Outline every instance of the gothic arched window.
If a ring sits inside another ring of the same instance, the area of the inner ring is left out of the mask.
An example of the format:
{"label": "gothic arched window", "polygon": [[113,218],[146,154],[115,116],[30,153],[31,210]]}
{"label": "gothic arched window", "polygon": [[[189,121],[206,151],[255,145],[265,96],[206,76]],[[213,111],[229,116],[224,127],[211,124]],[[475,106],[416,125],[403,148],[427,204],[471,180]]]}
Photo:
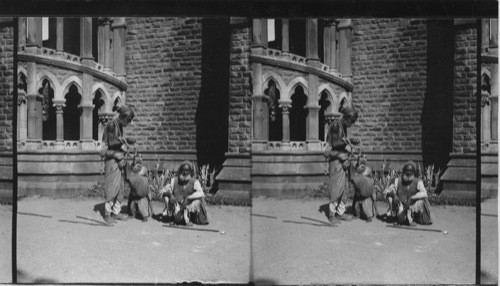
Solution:
{"label": "gothic arched window", "polygon": [[276,82],[273,80],[269,80],[267,87],[264,91],[265,95],[269,96],[268,106],[269,108],[269,120],[268,118],[269,126],[269,141],[281,141],[283,137],[282,128],[282,111],[279,106],[280,92],[276,85]]}
{"label": "gothic arched window", "polygon": [[117,97],[114,102],[113,105],[112,111],[115,112],[117,111],[118,107],[122,106],[121,105],[121,99],[118,97]]}
{"label": "gothic arched window", "polygon": [[71,85],[71,86],[65,96],[66,102],[66,106],[63,114],[64,128],[64,140],[80,140],[80,120],[81,112],[79,106],[82,97],[75,85]]}
{"label": "gothic arched window", "polygon": [[101,108],[104,104],[103,94],[102,94],[101,90],[97,90],[94,95],[94,98],[92,102],[94,104],[93,115],[93,120],[92,135],[94,140],[98,141],[100,140],[99,135],[99,118],[98,114]]}
{"label": "gothic arched window", "polygon": [[319,125],[318,123],[319,131],[319,139],[322,141],[326,140],[325,131],[326,126],[325,114],[328,108],[331,104],[328,98],[328,93],[324,90],[321,94],[319,102],[320,107],[318,119],[319,119]]}
{"label": "gothic arched window", "polygon": [[307,110],[304,108],[307,102],[307,97],[304,92],[304,89],[300,86],[296,86],[294,93],[291,97],[292,102],[292,106],[290,112],[290,141],[306,141],[306,126]]}
{"label": "gothic arched window", "polygon": [[55,108],[53,105],[54,91],[50,83],[47,79],[44,79],[41,87],[37,92],[42,95],[42,112],[43,128],[42,126],[43,131],[42,140],[56,140],[56,117]]}
{"label": "gothic arched window", "polygon": [[18,90],[25,92],[23,93],[26,94],[27,92],[27,78],[25,74],[21,73],[20,73],[18,77]]}

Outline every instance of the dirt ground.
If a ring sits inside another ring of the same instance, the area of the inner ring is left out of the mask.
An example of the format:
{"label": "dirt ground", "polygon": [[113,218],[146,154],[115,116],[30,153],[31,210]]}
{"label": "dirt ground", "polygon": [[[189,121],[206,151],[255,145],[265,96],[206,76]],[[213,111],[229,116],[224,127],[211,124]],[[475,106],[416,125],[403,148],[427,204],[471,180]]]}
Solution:
{"label": "dirt ground", "polygon": [[483,201],[481,205],[481,284],[494,284],[498,285],[498,272],[499,268],[498,259],[498,237],[499,233],[498,224],[498,209],[499,207],[497,199],[488,199],[490,200]]}
{"label": "dirt ground", "polygon": [[0,283],[12,283],[12,205],[0,205],[0,264]]}
{"label": "dirt ground", "polygon": [[[196,228],[208,230],[218,230],[217,232],[170,228],[155,220],[150,220],[144,223],[136,219],[118,223],[112,227],[105,226],[99,213],[102,209],[102,202],[95,199],[73,199],[27,198],[18,202],[18,222],[17,265],[18,282],[55,283],[101,282],[136,283],[140,282],[155,283],[194,281],[245,283],[249,282],[250,232],[250,207],[216,206],[208,206],[210,224],[206,226],[196,226]],[[160,212],[162,208],[160,203],[154,202],[154,213]]]}
{"label": "dirt ground", "polygon": [[[252,226],[253,280],[258,284],[321,284],[325,283],[348,284],[376,283],[381,284],[424,284],[433,283],[458,284],[475,282],[475,239],[476,235],[475,218],[475,208],[446,206],[436,206],[432,208],[434,224],[427,226],[420,226],[416,229],[402,228],[394,228],[391,224],[376,220],[370,223],[360,220],[344,222],[337,227],[330,227],[324,214],[318,211],[321,206],[327,203],[323,200],[283,200],[259,198],[253,200],[252,215]],[[387,211],[387,206],[379,204],[380,213]]]}
{"label": "dirt ground", "polygon": [[[169,228],[154,220],[143,223],[138,220],[120,222],[112,227],[104,226],[101,215],[102,201],[95,199],[55,199],[31,197],[19,201],[18,228],[17,236],[18,282],[45,283],[111,283],[145,282],[154,283],[193,281],[246,283],[251,280],[259,284],[303,284],[320,283],[357,284],[369,283],[388,284],[462,284],[475,282],[475,207],[432,206],[434,225],[419,226],[415,229],[395,228],[391,224],[376,220],[370,223],[359,220],[344,222],[337,227],[329,227],[325,215],[318,210],[327,203],[323,200],[283,200],[259,198],[253,200],[253,207],[209,206],[210,225],[196,227],[207,231]],[[483,201],[481,215],[482,246],[481,257],[481,284],[498,284],[498,200]],[[11,283],[11,236],[12,206],[0,205],[0,283]],[[161,211],[161,204],[154,202],[155,213]],[[380,212],[387,210],[385,204],[378,204]]]}

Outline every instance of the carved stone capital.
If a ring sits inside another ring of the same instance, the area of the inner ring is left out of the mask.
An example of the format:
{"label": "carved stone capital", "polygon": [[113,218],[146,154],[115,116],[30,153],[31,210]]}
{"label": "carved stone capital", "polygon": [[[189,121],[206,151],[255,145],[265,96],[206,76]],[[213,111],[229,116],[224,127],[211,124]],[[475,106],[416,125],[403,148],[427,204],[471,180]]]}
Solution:
{"label": "carved stone capital", "polygon": [[27,102],[26,96],[24,95],[19,94],[18,97],[17,103],[19,107],[20,106],[23,104],[26,104]]}
{"label": "carved stone capital", "polygon": [[333,26],[337,27],[339,23],[339,21],[335,19],[321,19],[320,21],[322,22],[324,26],[328,26],[329,27]]}
{"label": "carved stone capital", "polygon": [[325,113],[325,121],[329,124],[335,120],[336,119],[337,119],[341,117],[341,114],[336,112],[332,112],[328,113]]}
{"label": "carved stone capital", "polygon": [[62,113],[65,106],[65,100],[55,99],[53,101],[53,105],[56,109],[56,113]]}
{"label": "carved stone capital", "polygon": [[108,121],[114,118],[115,114],[113,113],[104,112],[100,112],[99,111],[98,116],[99,121],[103,126],[106,125]]}
{"label": "carved stone capital", "polygon": [[280,99],[279,101],[278,99],[279,107],[284,108],[284,107],[289,108],[291,107],[292,101],[290,100],[283,99],[285,100]]}
{"label": "carved stone capital", "polygon": [[113,19],[110,17],[99,17],[98,20],[98,25],[102,26],[107,25],[111,25],[113,23]]}
{"label": "carved stone capital", "polygon": [[56,109],[56,113],[63,113],[63,109],[65,106],[65,104],[57,104],[59,105],[54,105],[54,106]]}

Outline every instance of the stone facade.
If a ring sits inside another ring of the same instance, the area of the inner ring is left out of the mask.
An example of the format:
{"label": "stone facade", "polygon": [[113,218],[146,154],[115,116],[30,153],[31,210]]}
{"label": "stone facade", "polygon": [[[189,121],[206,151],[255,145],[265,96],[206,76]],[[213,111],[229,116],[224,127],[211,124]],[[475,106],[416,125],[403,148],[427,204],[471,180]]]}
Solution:
{"label": "stone facade", "polygon": [[201,72],[202,27],[201,19],[193,18],[127,18],[126,53],[126,70],[128,87],[127,94],[127,104],[134,108],[137,116],[128,132],[138,139],[139,148],[151,151],[157,151],[196,150],[196,126],[195,119],[201,85]]}
{"label": "stone facade", "polygon": [[422,135],[421,116],[426,88],[426,58],[427,54],[426,27],[426,20],[402,19],[398,20],[390,19],[359,19],[353,21],[352,51],[353,83],[353,103],[359,112],[359,120],[352,130],[352,136],[360,138],[364,149],[368,151],[420,151],[422,144]]}
{"label": "stone facade", "polygon": [[476,129],[475,125],[476,117],[476,104],[477,74],[476,70],[477,58],[477,36],[475,24],[468,24],[466,25],[457,25],[455,35],[456,42],[455,45],[455,67],[454,96],[453,107],[454,111],[453,142],[453,151],[456,153],[474,153],[476,149]]}
{"label": "stone facade", "polygon": [[13,28],[11,22],[6,22],[4,23],[0,23],[0,151],[7,151],[12,150],[12,136],[13,130],[12,126],[13,94]]}
{"label": "stone facade", "polygon": [[230,65],[229,116],[229,148],[228,152],[233,153],[249,153],[251,148],[252,124],[252,108],[251,95],[252,91],[251,80],[251,69],[249,59],[251,40],[251,28],[248,27],[248,24],[232,24],[231,29],[231,42]]}
{"label": "stone facade", "polygon": [[[122,92],[122,100],[136,110],[136,118],[124,135],[138,138],[138,150],[144,154],[147,164],[160,159],[171,168],[186,158],[202,165],[209,163],[222,171],[216,176],[223,196],[247,198],[250,193],[293,197],[305,189],[321,184],[324,175],[323,156],[325,124],[340,116],[338,108],[344,101],[352,102],[359,112],[358,123],[349,131],[351,137],[359,137],[372,165],[387,161],[396,164],[389,167],[396,169],[408,159],[429,164],[439,161],[440,167],[450,161],[451,153],[470,156],[475,150],[475,123],[476,43],[475,26],[470,23],[453,26],[453,20],[443,21],[419,19],[344,19],[338,22],[309,19],[304,21],[307,33],[298,35],[285,20],[280,25],[282,45],[268,45],[267,19],[136,18],[130,17],[113,24],[118,36],[125,28],[123,44],[125,54],[116,77],[124,81],[122,85],[113,86],[115,73],[109,75],[109,82],[100,83],[114,99],[115,92]],[[98,177],[94,167],[99,159],[88,149],[73,161],[84,163],[73,172],[83,174],[90,169]],[[64,67],[62,63],[53,67],[39,56],[23,52],[25,60],[36,59],[39,72]],[[293,54],[288,47],[295,42],[288,38],[289,32],[304,41],[305,54]],[[271,126],[270,121],[274,122],[276,109],[269,110],[269,102],[282,110],[278,116],[281,121]],[[86,73],[82,70],[52,72],[61,79],[68,78],[71,72]],[[296,85],[301,85],[305,93],[298,92],[296,102],[289,99]],[[91,73],[101,78],[103,65],[100,61]],[[279,101],[271,91],[270,78],[280,91]],[[329,107],[321,97],[323,90],[328,94]],[[463,191],[468,191],[475,180],[471,177]],[[30,160],[29,153],[22,154],[23,165]],[[305,97],[304,112],[296,106]],[[114,115],[107,105],[105,117]],[[283,136],[269,136],[271,130]],[[446,144],[435,147],[444,137]],[[54,186],[47,183],[47,192]],[[31,169],[21,169],[31,175]],[[26,177],[24,187],[31,179]],[[3,114],[0,104],[0,121]],[[301,128],[299,135],[296,126]]]}

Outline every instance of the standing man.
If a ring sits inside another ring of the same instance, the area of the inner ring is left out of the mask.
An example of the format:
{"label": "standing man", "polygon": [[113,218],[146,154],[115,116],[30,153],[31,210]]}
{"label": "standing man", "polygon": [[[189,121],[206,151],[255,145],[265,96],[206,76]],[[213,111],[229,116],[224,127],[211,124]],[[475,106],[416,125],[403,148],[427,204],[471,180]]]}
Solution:
{"label": "standing man", "polygon": [[341,109],[342,116],[340,120],[336,120],[331,123],[327,136],[327,140],[329,147],[325,151],[324,156],[329,162],[329,183],[330,193],[329,216],[329,221],[333,224],[340,223],[340,220],[350,220],[344,213],[346,208],[348,176],[349,164],[349,154],[353,151],[350,143],[358,145],[360,141],[347,139],[347,128],[352,126],[356,122],[359,112],[348,106]]}
{"label": "standing man", "polygon": [[105,211],[104,220],[109,224],[116,223],[116,220],[126,220],[127,216],[120,213],[121,207],[121,201],[123,200],[124,180],[124,174],[126,165],[125,156],[127,149],[127,144],[134,144],[136,140],[129,138],[125,139],[123,136],[123,128],[129,125],[135,115],[133,109],[126,106],[122,106],[117,109],[119,114],[118,118],[108,121],[105,127],[102,139],[103,143],[103,148],[100,154],[105,161],[105,182],[104,186],[105,192]]}

